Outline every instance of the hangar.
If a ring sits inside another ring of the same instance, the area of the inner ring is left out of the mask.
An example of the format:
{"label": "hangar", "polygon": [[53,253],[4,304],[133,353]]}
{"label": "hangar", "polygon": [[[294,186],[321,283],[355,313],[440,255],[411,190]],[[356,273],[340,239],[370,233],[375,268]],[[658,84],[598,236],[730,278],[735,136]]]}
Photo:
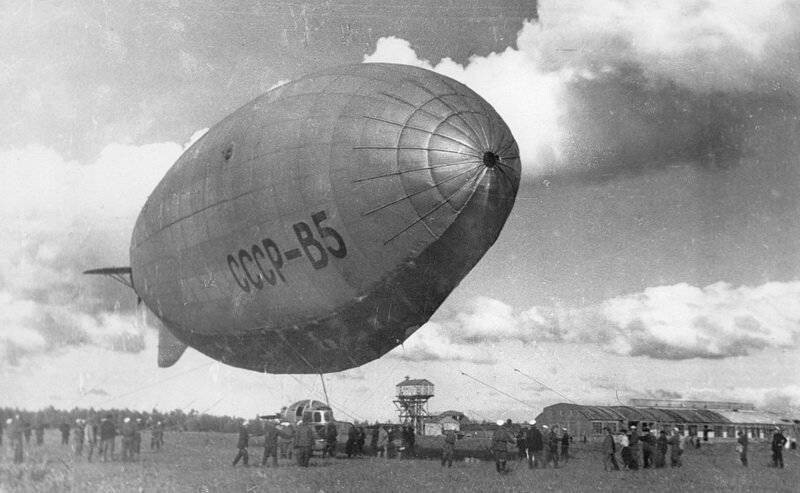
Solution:
{"label": "hangar", "polygon": [[560,403],[548,406],[536,418],[537,423],[563,426],[573,437],[592,439],[602,439],[603,428],[608,427],[614,432],[637,425],[640,429],[645,426],[656,430],[677,428],[684,435],[699,435],[704,439],[734,439],[739,431],[743,431],[751,438],[764,439],[770,437],[775,426],[780,426],[794,437],[800,421],[769,412],[756,410],[752,404],[732,402],[659,400],[651,399],[630,399],[629,405],[609,406],[583,405],[568,403]]}

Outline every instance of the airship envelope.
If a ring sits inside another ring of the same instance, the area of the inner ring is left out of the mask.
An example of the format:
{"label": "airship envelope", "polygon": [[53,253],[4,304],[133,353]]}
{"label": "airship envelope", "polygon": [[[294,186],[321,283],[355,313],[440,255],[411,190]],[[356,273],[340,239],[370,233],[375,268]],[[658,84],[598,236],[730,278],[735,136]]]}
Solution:
{"label": "airship envelope", "polygon": [[328,69],[275,88],[237,110],[212,128],[179,158],[149,197],[137,221],[130,248],[132,285],[140,299],[163,321],[161,367],[173,364],[186,344],[228,365],[269,373],[327,373],[352,368],[374,360],[399,345],[428,319],[495,241],[513,205],[520,180],[520,157],[514,138],[496,111],[470,88],[449,78],[420,68],[389,64],[358,64]]}

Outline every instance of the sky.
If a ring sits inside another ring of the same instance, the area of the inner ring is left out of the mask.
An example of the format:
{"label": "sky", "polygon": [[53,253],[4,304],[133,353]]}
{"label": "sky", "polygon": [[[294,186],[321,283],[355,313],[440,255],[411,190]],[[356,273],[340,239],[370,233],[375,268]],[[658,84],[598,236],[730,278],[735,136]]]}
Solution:
{"label": "sky", "polygon": [[542,1],[536,11],[530,2],[463,2],[463,10],[423,1],[396,13],[391,2],[365,9],[362,2],[224,2],[213,8],[194,2],[110,6],[86,0],[65,6],[19,1],[0,6],[0,80],[9,90],[0,95],[0,349],[0,406],[174,408],[250,417],[302,399],[323,397],[319,376],[267,375],[224,366],[191,349],[170,369],[156,367],[158,319],[136,307],[132,292],[110,280],[83,277],[83,269],[127,264],[132,226],[149,193],[183,150],[224,116],[274,85],[323,67],[343,63],[395,62],[423,66],[462,81],[491,103],[509,125],[520,147],[524,175],[516,205],[498,241],[426,324],[394,351],[361,367],[324,376],[336,416],[348,420],[396,419],[395,386],[406,376],[429,379],[436,387],[430,411],[457,409],[476,419],[529,419],[554,402],[618,404],[635,397],[741,401],[800,417],[800,86],[800,7],[789,1]]}

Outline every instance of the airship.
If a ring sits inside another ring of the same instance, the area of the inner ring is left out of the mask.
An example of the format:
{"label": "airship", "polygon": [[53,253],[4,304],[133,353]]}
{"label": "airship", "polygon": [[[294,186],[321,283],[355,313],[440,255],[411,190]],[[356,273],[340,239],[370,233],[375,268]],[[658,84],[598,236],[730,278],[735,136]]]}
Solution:
{"label": "airship", "polygon": [[135,224],[130,247],[130,267],[97,269],[86,272],[110,275],[127,283],[160,322],[158,366],[173,365],[188,346],[228,365],[266,373],[321,374],[346,370],[374,360],[400,345],[427,321],[496,240],[514,204],[521,174],[519,149],[507,125],[491,105],[465,85],[435,72],[407,65],[367,63],[325,69],[270,90],[220,121],[180,156],[147,199]]}

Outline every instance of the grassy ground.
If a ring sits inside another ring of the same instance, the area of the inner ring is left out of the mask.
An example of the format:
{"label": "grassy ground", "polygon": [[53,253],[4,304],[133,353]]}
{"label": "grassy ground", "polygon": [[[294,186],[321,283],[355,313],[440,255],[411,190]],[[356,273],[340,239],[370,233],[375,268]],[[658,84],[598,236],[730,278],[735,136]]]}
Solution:
{"label": "grassy ground", "polygon": [[[6,455],[0,464],[0,491],[83,491],[102,492],[135,491],[269,492],[296,491],[304,492],[451,491],[683,491],[800,491],[800,455],[795,451],[785,452],[786,469],[769,468],[770,454],[767,443],[751,443],[750,468],[740,467],[733,443],[708,444],[684,454],[684,468],[631,471],[605,472],[595,444],[575,444],[573,458],[560,469],[530,470],[522,463],[512,462],[512,473],[501,476],[496,473],[492,463],[484,461],[457,461],[452,468],[442,468],[437,460],[331,459],[313,458],[311,467],[302,470],[283,458],[278,468],[260,468],[261,447],[251,447],[251,467],[231,466],[237,436],[212,433],[166,433],[166,447],[160,452],[149,452],[149,436],[144,433],[143,452],[138,463],[87,463],[85,458],[75,457],[69,448],[60,445],[57,432],[49,430],[44,446],[27,448],[26,463],[21,466],[12,465]],[[433,442],[422,440],[420,455],[433,457]],[[465,449],[465,443],[460,442],[457,448],[461,457],[479,455]]]}

